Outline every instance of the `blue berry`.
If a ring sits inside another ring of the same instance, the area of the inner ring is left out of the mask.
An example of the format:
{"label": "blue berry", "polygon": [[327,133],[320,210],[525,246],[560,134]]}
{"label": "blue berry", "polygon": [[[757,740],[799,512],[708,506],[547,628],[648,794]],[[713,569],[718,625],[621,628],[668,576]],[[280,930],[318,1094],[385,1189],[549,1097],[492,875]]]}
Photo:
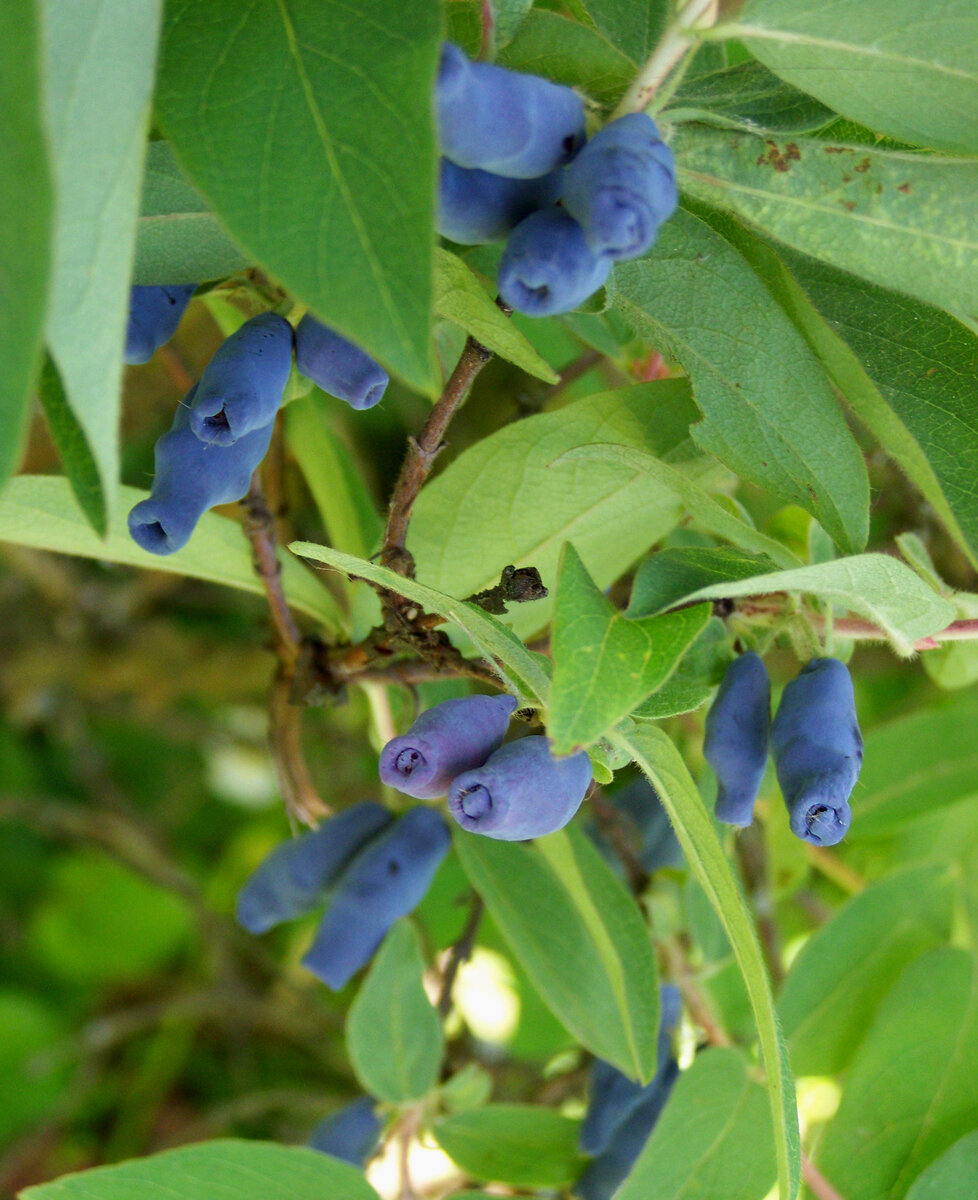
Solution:
{"label": "blue berry", "polygon": [[333,330],[307,314],[298,324],[295,335],[296,368],[325,392],[345,401],[358,411],[368,409],[380,402],[389,382],[389,376],[379,364],[365,352]]}
{"label": "blue berry", "polygon": [[715,809],[718,820],[736,826],[750,825],[767,760],[770,719],[770,683],[765,664],[755,652],[748,652],[735,659],[728,668],[707,717],[704,756],[715,772],[718,780],[718,792]]}
{"label": "blue berry", "polygon": [[536,178],[569,161],[583,143],[586,132],[582,101],[573,90],[533,75],[516,72],[484,62],[471,62],[458,47],[448,42],[443,46],[436,91],[437,120],[442,153],[458,165],[516,178]]}
{"label": "blue berry", "polygon": [[159,347],[170,341],[196,288],[196,284],[174,286],[133,286],[130,291],[130,300],[124,357],[126,364],[138,364],[147,362]]}
{"label": "blue berry", "polygon": [[523,220],[514,230],[505,247],[499,267],[498,282],[500,296],[510,307],[531,316],[546,316],[568,312],[579,305],[606,282],[612,261],[606,256],[597,256],[589,249],[580,226],[563,208],[552,207],[539,210]]}
{"label": "blue berry", "polygon": [[357,852],[393,821],[393,814],[376,802],[361,802],[326,820],[316,829],[280,845],[268,856],[246,882],[238,894],[236,912],[238,922],[252,933],[260,934],[280,923],[308,913],[324,901],[326,890],[334,883]]}
{"label": "blue berry", "polygon": [[135,505],[128,516],[130,536],[147,552],[166,556],[180,549],[186,544],[202,514],[213,506],[238,500],[247,493],[252,475],[267,451],[274,422],[246,435],[231,446],[210,445],[196,438],[189,425],[191,409],[199,384],[191,391],[178,409],[171,430],[157,441],[155,448],[155,474],[149,498]]}
{"label": "blue berry", "polygon": [[466,169],[443,157],[440,166],[437,229],[441,235],[459,244],[483,244],[503,238],[523,219],[538,209],[554,205],[559,198],[561,187],[561,172],[557,171],[529,180],[511,178],[476,169]]}
{"label": "blue berry", "polygon": [[857,722],[853,688],[849,671],[841,661],[831,658],[817,658],[810,661],[784,690],[771,730],[772,750],[780,788],[789,811],[790,827],[797,836],[815,845],[830,846],[842,840],[851,822],[849,799],[862,765],[863,745]]}
{"label": "blue berry", "polygon": [[436,810],[418,806],[408,811],[384,832],[367,844],[341,877],[312,944],[301,963],[334,991],[344,986],[358,969],[369,961],[394,922],[410,913],[424,896],[437,869],[450,846],[450,836],[445,821]]}
{"label": "blue berry", "polygon": [[454,779],[464,771],[481,766],[502,743],[517,702],[511,695],[483,696],[479,695],[448,700],[424,712],[416,719],[407,733],[388,742],[381,753],[379,770],[381,781],[414,798],[429,799],[445,795]]}
{"label": "blue berry", "polygon": [[280,406],[291,369],[293,335],[290,323],[277,314],[267,312],[249,320],[225,341],[210,360],[200,379],[190,421],[193,432],[201,441],[226,446],[273,422]]}
{"label": "blue berry", "polygon": [[635,258],[645,253],[655,240],[659,226],[672,214],[679,202],[673,158],[670,150],[662,141],[654,121],[645,114],[633,113],[619,118],[603,128],[584,148],[564,174],[563,205],[581,225],[588,246],[596,254],[605,254],[617,260]]}
{"label": "blue berry", "polygon": [[592,778],[590,760],[584,751],[563,759],[554,759],[545,736],[529,736],[504,746],[491,755],[482,767],[464,772],[453,781],[449,794],[449,808],[454,819],[463,829],[501,840],[523,840],[551,833],[567,824],[578,810]]}
{"label": "blue berry", "polygon": [[309,1147],[358,1167],[363,1167],[376,1149],[380,1136],[382,1125],[376,1113],[374,1100],[365,1096],[329,1115],[317,1125],[307,1142]]}

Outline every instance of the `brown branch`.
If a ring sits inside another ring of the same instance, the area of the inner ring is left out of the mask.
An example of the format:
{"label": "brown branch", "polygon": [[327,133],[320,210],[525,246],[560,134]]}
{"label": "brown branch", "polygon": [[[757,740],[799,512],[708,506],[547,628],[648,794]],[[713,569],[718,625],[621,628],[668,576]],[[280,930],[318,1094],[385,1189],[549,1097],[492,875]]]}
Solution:
{"label": "brown branch", "polygon": [[732,1040],[723,1028],[713,1011],[712,1006],[700,990],[688,965],[685,954],[678,940],[670,936],[661,940],[659,944],[667,962],[671,974],[695,1023],[701,1027],[708,1041],[712,1045],[724,1047],[732,1045]]}
{"label": "brown branch", "polygon": [[584,352],[560,371],[558,381],[550,390],[546,397],[547,401],[551,400],[584,375],[601,361],[604,356],[597,350],[591,349]]}
{"label": "brown branch", "polygon": [[479,895],[474,893],[469,917],[463,931],[453,944],[443,972],[436,1009],[442,1018],[446,1017],[451,1009],[452,990],[460,966],[470,958],[473,951],[484,908],[483,901]]}
{"label": "brown branch", "polygon": [[819,1200],[845,1200],[842,1196],[825,1178],[806,1155],[802,1152],[801,1161],[801,1167],[803,1179],[809,1188]]}
{"label": "brown branch", "polygon": [[[961,619],[933,634],[917,640],[914,644],[914,650],[921,651],[935,649],[946,642],[968,640],[978,640],[978,619]],[[833,633],[848,640],[889,641],[889,636],[886,631],[868,621],[857,618],[835,618],[832,624]],[[735,611],[746,617],[757,616],[780,615],[784,610],[784,605],[763,597],[748,597],[735,604]],[[825,616],[819,613],[806,613],[808,618],[816,629],[825,629]]]}
{"label": "brown branch", "polygon": [[283,663],[294,667],[300,652],[302,635],[288,605],[281,583],[281,565],[278,559],[273,515],[268,508],[262,487],[260,469],[255,470],[249,491],[242,503],[245,521],[245,531],[251,545],[255,570],[263,584],[277,642],[276,652]]}

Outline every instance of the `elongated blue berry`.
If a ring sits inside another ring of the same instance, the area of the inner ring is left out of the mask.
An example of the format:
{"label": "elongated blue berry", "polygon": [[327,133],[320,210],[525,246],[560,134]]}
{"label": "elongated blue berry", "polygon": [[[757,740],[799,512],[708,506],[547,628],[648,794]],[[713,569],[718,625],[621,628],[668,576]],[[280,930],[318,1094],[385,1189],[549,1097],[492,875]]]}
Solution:
{"label": "elongated blue berry", "polygon": [[486,62],[471,62],[458,47],[448,42],[443,46],[436,91],[438,129],[443,155],[459,165],[517,178],[536,178],[569,161],[584,141],[585,122],[582,101],[573,90],[536,76],[508,70]]}
{"label": "elongated blue berry", "polygon": [[307,314],[298,324],[295,334],[295,353],[297,370],[326,392],[345,401],[358,411],[368,409],[380,402],[389,383],[389,377],[385,370],[368,354],[333,330]]}
{"label": "elongated blue berry", "polygon": [[515,179],[476,169],[463,168],[443,157],[440,166],[437,226],[439,234],[461,244],[483,244],[503,238],[526,217],[538,209],[554,205],[559,198],[561,187],[561,171],[556,171],[535,179]]}
{"label": "elongated blue berry", "polygon": [[277,314],[267,312],[249,320],[225,341],[210,360],[200,379],[190,421],[193,432],[202,441],[219,445],[230,445],[257,429],[266,427],[274,420],[281,403],[291,368],[293,333],[289,322]]}
{"label": "elongated blue berry", "polygon": [[309,1147],[358,1167],[363,1167],[376,1149],[382,1128],[373,1099],[364,1096],[326,1117],[313,1131],[307,1142]]}
{"label": "elongated blue berry", "polygon": [[274,423],[246,435],[231,446],[211,445],[198,440],[189,426],[190,408],[199,385],[195,385],[177,411],[171,430],[157,441],[155,448],[155,474],[149,498],[135,505],[128,516],[130,536],[146,551],[160,555],[169,555],[185,546],[204,511],[214,506],[240,499],[248,491],[251,477],[267,451]]}
{"label": "elongated blue berry", "polygon": [[766,666],[755,652],[746,652],[730,664],[707,716],[704,756],[717,775],[718,789],[715,811],[718,820],[736,826],[747,826],[752,822],[754,806],[766,766],[770,723],[770,684]]}
{"label": "elongated blue berry", "polygon": [[447,794],[452,781],[464,771],[481,766],[502,743],[517,702],[511,695],[483,696],[479,695],[448,700],[424,712],[416,719],[407,733],[388,742],[380,756],[379,772],[382,782],[416,798],[429,799]]}
{"label": "elongated blue berry", "polygon": [[579,305],[605,283],[612,263],[608,257],[595,255],[587,245],[580,225],[562,208],[552,207],[539,210],[523,220],[511,234],[500,261],[498,283],[500,296],[510,307],[531,316],[544,316],[568,312]]}
{"label": "elongated blue berry", "polygon": [[771,730],[771,745],[780,788],[789,812],[790,826],[795,835],[815,845],[830,846],[842,840],[851,822],[850,796],[862,766],[863,744],[857,721],[852,681],[846,665],[834,658],[816,658],[807,663],[784,691]]}
{"label": "elongated blue berry", "polygon": [[632,259],[645,253],[654,242],[660,225],[672,214],[679,201],[672,153],[662,140],[652,118],[642,113],[631,113],[608,124],[588,143],[564,173],[563,205],[581,225],[587,245],[595,254],[605,254],[617,260]]}
{"label": "elongated blue berry", "polygon": [[522,840],[542,836],[565,826],[578,810],[592,778],[590,760],[584,751],[563,759],[554,759],[545,736],[530,736],[503,746],[490,756],[482,767],[464,772],[453,781],[449,794],[449,809],[456,822],[466,830],[500,840]]}
{"label": "elongated blue berry", "polygon": [[361,802],[326,820],[316,829],[280,845],[268,856],[246,882],[238,894],[236,912],[238,922],[252,933],[260,934],[280,923],[308,913],[324,901],[327,889],[335,882],[356,853],[393,821],[393,814],[376,802]]}
{"label": "elongated blue berry", "polygon": [[368,962],[395,921],[409,914],[422,899],[450,845],[450,835],[443,817],[435,810],[419,806],[408,811],[360,852],[342,876],[312,944],[302,960],[303,965],[335,991],[344,986],[358,969]]}
{"label": "elongated blue berry", "polygon": [[170,341],[196,288],[196,284],[167,286],[133,286],[130,291],[130,302],[124,354],[124,361],[129,364],[138,364],[147,362],[159,347]]}

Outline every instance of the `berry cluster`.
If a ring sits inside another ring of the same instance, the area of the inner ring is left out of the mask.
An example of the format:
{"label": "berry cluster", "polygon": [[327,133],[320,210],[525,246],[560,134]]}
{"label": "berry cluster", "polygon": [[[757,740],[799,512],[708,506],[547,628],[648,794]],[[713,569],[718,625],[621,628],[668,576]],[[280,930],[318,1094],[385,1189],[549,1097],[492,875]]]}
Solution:
{"label": "berry cluster", "polygon": [[749,826],[766,763],[769,737],[779,784],[789,813],[791,830],[800,838],[817,846],[833,846],[845,836],[851,821],[849,798],[859,775],[864,749],[856,717],[853,685],[846,665],[834,658],[813,658],[785,689],[773,723],[770,718],[770,684],[764,663],[753,651],[734,660],[726,674],[707,718],[704,754],[718,777],[718,793],[715,812],[720,821],[739,826]]}
{"label": "berry cluster", "polygon": [[[128,518],[131,536],[144,550],[164,556],[185,546],[202,514],[214,505],[236,501],[247,493],[252,474],[266,453],[291,370],[294,348],[297,370],[324,390],[361,410],[380,402],[388,382],[387,374],[367,353],[307,314],[294,329],[283,317],[268,311],[248,321],[224,341],[177,410],[171,429],[155,445],[155,478],[149,498],[133,507]],[[128,363],[144,362],[173,336],[195,287],[132,287],[125,356]]]}
{"label": "berry cluster", "polygon": [[678,201],[673,158],[651,117],[636,112],[614,120],[585,145],[584,107],[574,91],[541,78],[470,60],[450,42],[443,47],[436,90],[436,106],[442,153],[439,186],[438,229],[442,235],[462,244],[485,243],[509,236],[499,268],[498,285],[501,298],[512,308],[536,317],[562,313],[574,309],[605,283],[614,261],[638,257],[652,246],[660,224],[672,214]]}

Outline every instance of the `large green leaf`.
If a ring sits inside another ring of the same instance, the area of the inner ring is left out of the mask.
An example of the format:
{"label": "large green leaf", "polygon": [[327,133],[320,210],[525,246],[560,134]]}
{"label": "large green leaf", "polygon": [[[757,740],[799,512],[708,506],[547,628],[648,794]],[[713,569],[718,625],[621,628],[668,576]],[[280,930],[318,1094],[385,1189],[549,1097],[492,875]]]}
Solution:
{"label": "large green leaf", "polygon": [[757,62],[744,62],[735,66],[691,76],[678,90],[663,114],[670,122],[698,119],[725,126],[782,133],[802,133],[818,128],[831,120],[834,114],[817,100],[784,82]]}
{"label": "large green leaf", "polygon": [[76,500],[95,532],[102,538],[106,534],[108,517],[105,494],[101,485],[98,467],[83,429],[68,402],[58,370],[50,356],[46,356],[39,380],[38,391],[52,439],[55,443]]}
{"label": "large green leaf", "polygon": [[705,418],[692,431],[698,443],[738,474],[809,510],[840,546],[853,551],[865,546],[868,524],[868,483],[861,453],[840,412],[826,374],[805,341],[737,250],[710,226],[688,212],[680,211],[663,228],[649,255],[616,267],[615,307],[630,324],[655,344],[670,348],[689,373],[696,403]]}
{"label": "large green leaf", "polygon": [[237,247],[204,200],[179,169],[170,146],[165,140],[158,140],[149,144],[144,174],[140,216],[138,220],[133,282],[140,285],[192,283],[224,277],[241,270],[248,262],[247,256]]}
{"label": "large green leaf", "polygon": [[978,1074],[978,994],[973,957],[961,949],[939,948],[916,959],[906,969],[884,1001],[850,1068],[839,1109],[825,1132],[815,1164],[847,1200],[901,1200],[918,1174],[958,1139],[976,1128],[975,1079]]}
{"label": "large green leaf", "polygon": [[[54,476],[17,476],[0,493],[0,540],[52,551],[160,571],[172,572],[262,594],[264,589],[255,572],[247,539],[237,523],[210,513],[204,514],[187,546],[169,556],[150,555],[135,544],[126,529],[114,529],[103,542],[94,533],[73,496],[67,479]],[[290,605],[320,621],[329,630],[338,634],[343,628],[343,619],[330,593],[298,561],[283,553],[283,586]],[[119,489],[119,505],[127,509],[147,497],[147,492],[125,487]]]}
{"label": "large green leaf", "polygon": [[551,1010],[587,1048],[633,1078],[650,1079],[656,1068],[656,1039],[658,1008],[654,954],[648,932],[634,901],[597,851],[579,832],[563,830],[539,840],[536,845],[505,842],[458,832],[455,842],[463,867],[521,965]]}
{"label": "large green leaf", "polygon": [[17,466],[29,413],[29,401],[41,346],[50,261],[51,188],[42,115],[39,33],[34,0],[15,0],[0,7],[0,107],[4,128],[0,143],[0,364],[0,487]]}
{"label": "large green leaf", "polygon": [[749,0],[730,33],[743,39],[753,54],[788,81],[819,98],[836,111],[875,130],[904,141],[955,152],[978,154],[978,11],[970,0],[891,0],[883,6],[855,3],[810,4],[805,0]]}
{"label": "large green leaf", "polygon": [[627,733],[613,733],[610,739],[628,752],[652,784],[669,816],[695,878],[703,888],[727,936],[744,979],[755,1018],[765,1072],[773,1130],[780,1195],[787,1197],[797,1196],[800,1170],[800,1145],[794,1087],[786,1049],[777,1018],[765,963],[744,900],[692,777],[675,746],[659,728],[645,725]]}
{"label": "large green leaf", "polygon": [[644,720],[657,720],[695,710],[705,703],[721,680],[731,660],[732,652],[728,632],[722,620],[713,617],[682,659],[676,669],[663,686],[633,712],[633,717]]}
{"label": "large green leaf", "polygon": [[966,1200],[978,1194],[978,1130],[968,1134],[955,1143],[918,1176],[907,1195],[909,1200]]}
{"label": "large green leaf", "polygon": [[817,139],[775,140],[688,124],[679,131],[674,144],[681,185],[692,197],[731,211],[789,246],[871,281],[955,312],[978,312],[978,161],[875,150],[867,146],[840,146]]}
{"label": "large green leaf", "polygon": [[769,573],[776,566],[767,555],[747,553],[732,547],[676,547],[665,549],[653,554],[643,562],[634,579],[628,610],[629,615],[651,615],[682,603],[688,595],[704,587],[724,585],[731,582]]}
{"label": "large green leaf", "polygon": [[460,1113],[436,1122],[432,1127],[432,1133],[444,1151],[469,1174],[487,1181],[507,1183],[519,1187],[559,1188],[571,1182],[582,1169],[584,1162],[577,1149],[578,1123],[547,1108],[520,1104],[495,1104]]}
{"label": "large green leaf", "polygon": [[749,1078],[746,1060],[740,1050],[716,1048],[698,1054],[691,1067],[682,1073],[653,1133],[615,1200],[689,1200],[694,1196],[718,1200],[763,1200],[777,1177],[774,1147],[763,1088]]}
{"label": "large green leaf", "polygon": [[20,1192],[21,1200],[145,1200],[321,1200],[377,1200],[377,1194],[358,1169],[333,1157],[304,1147],[290,1147],[271,1143],[225,1139],[189,1145],[146,1157],[73,1174]]}
{"label": "large green leaf", "polygon": [[399,921],[388,933],[348,1014],[346,1028],[349,1055],[356,1075],[369,1095],[392,1104],[401,1104],[424,1097],[437,1083],[444,1043],[440,1020],[425,993],[421,982],[425,967],[417,934],[409,921]]}
{"label": "large green leaf", "polygon": [[844,1070],[862,1040],[879,1005],[909,961],[948,940],[951,928],[953,890],[947,869],[927,865],[906,870],[877,883],[848,901],[825,926],[819,928],[794,960],[778,1005],[795,1072],[801,1075],[830,1075]]}
{"label": "large green leaf", "polygon": [[429,352],[436,151],[430,104],[441,34],[441,7],[433,0],[408,0],[385,8],[382,20],[370,0],[325,5],[315,0],[257,0],[244,9],[234,0],[172,0],[168,6],[157,95],[158,116],[181,164],[241,247],[318,316],[369,351],[412,386],[428,391],[434,389]]}
{"label": "large green leaf", "polygon": [[649,57],[662,35],[669,12],[668,0],[583,0],[584,7],[600,32],[621,51],[626,54],[637,64],[642,64]]}
{"label": "large green leaf", "polygon": [[592,580],[573,546],[568,542],[561,561],[552,631],[553,678],[546,726],[556,754],[561,755],[592,744],[665,682],[710,618],[710,605],[703,604],[660,616],[631,620],[615,607]]}
{"label": "large green leaf", "polygon": [[46,99],[56,187],[54,263],[46,336],[70,405],[98,469],[103,496],[102,505],[111,524],[119,470],[118,419],[125,336],[147,124],[153,84],[162,0],[88,0],[67,6],[55,0],[43,0],[46,22]]}

